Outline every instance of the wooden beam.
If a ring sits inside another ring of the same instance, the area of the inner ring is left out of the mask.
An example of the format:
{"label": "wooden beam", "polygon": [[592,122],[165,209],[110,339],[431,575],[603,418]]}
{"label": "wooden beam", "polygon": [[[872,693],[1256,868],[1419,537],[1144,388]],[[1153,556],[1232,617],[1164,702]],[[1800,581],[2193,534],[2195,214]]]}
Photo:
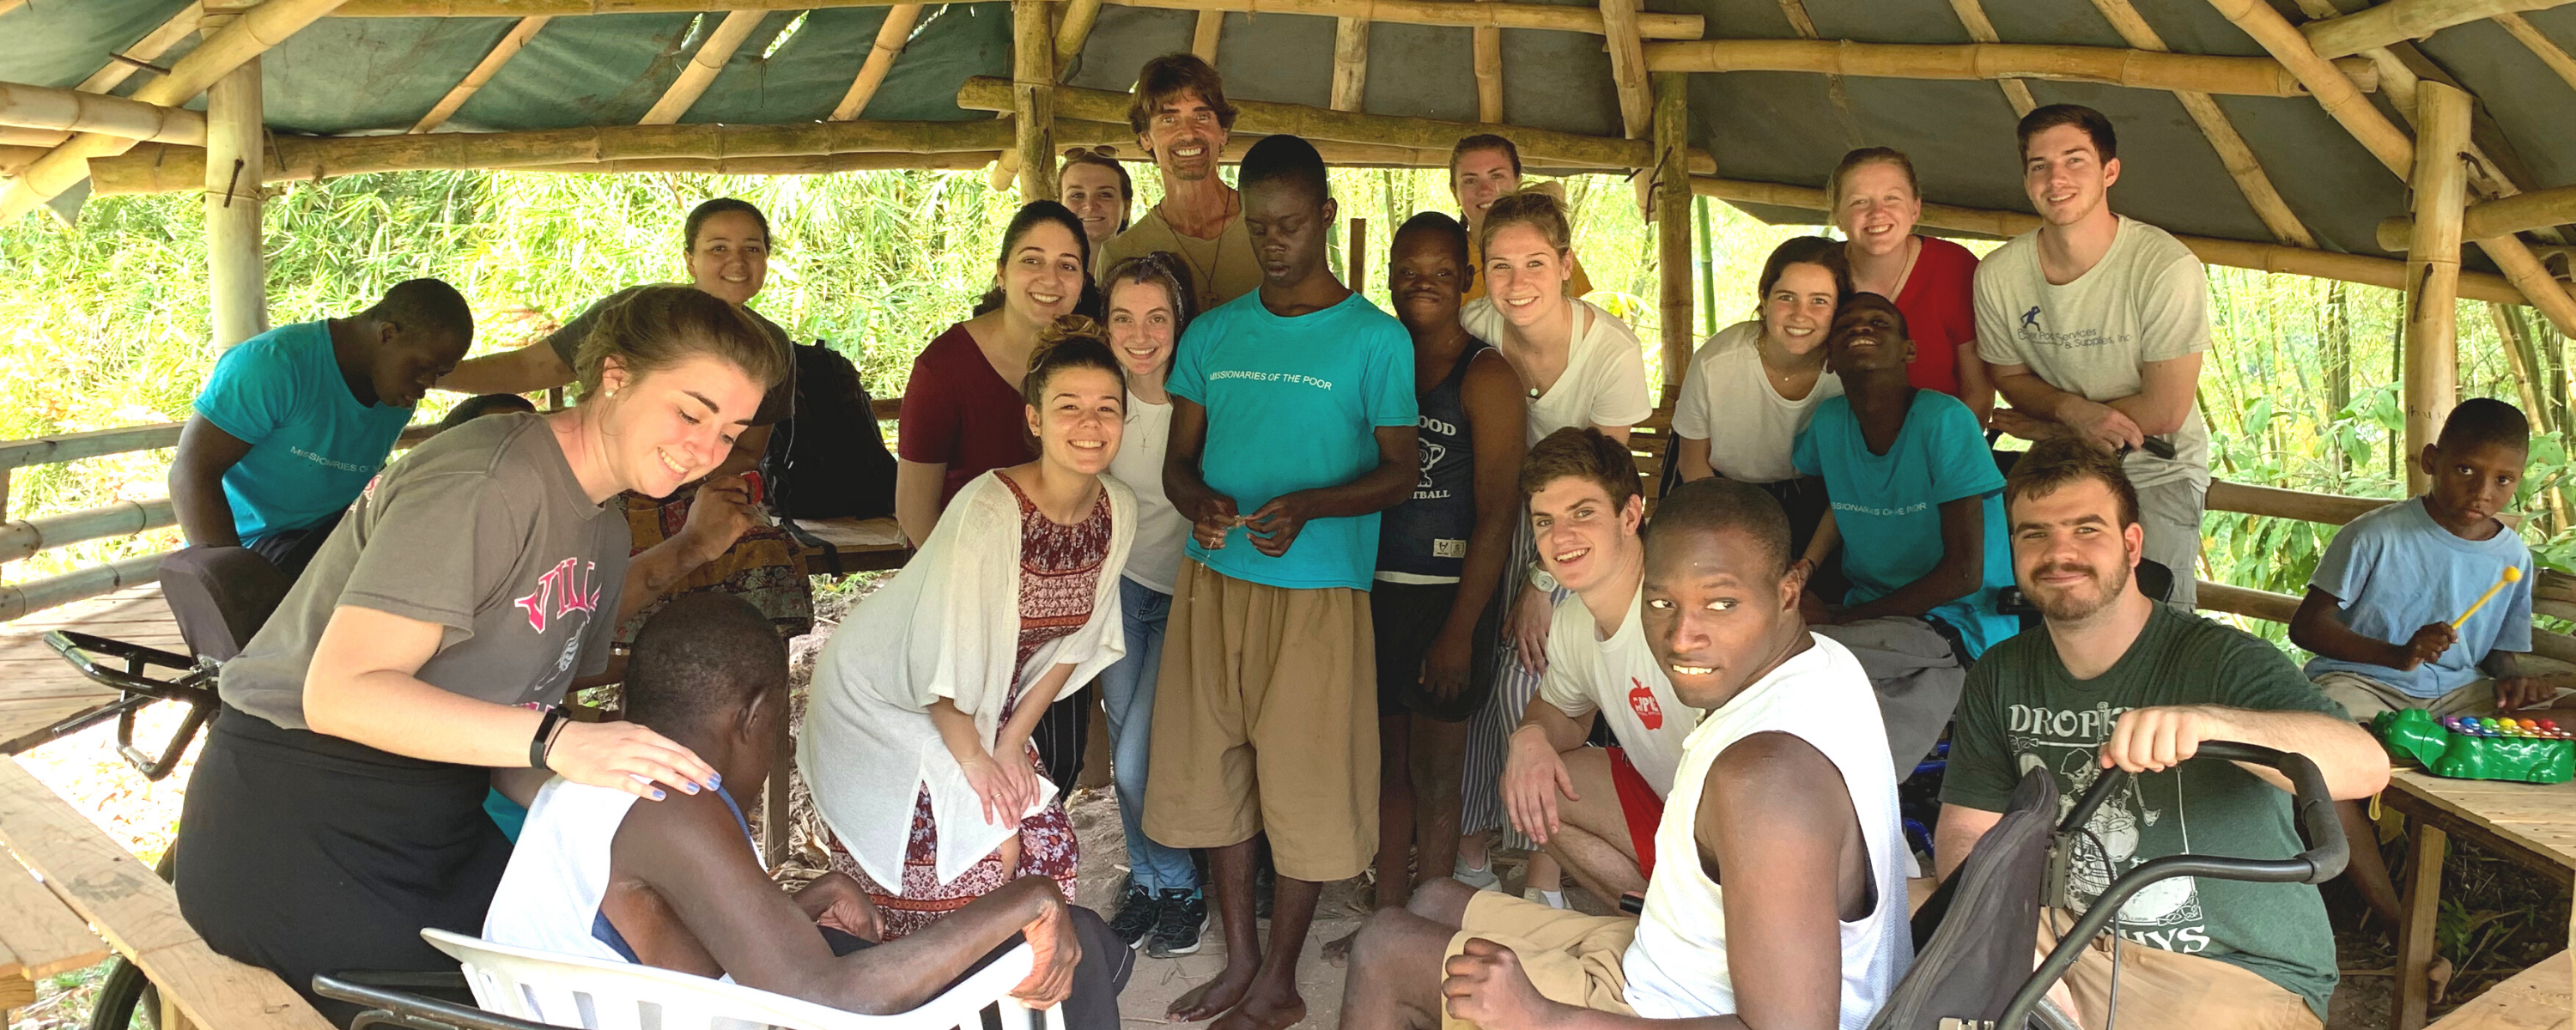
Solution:
{"label": "wooden beam", "polygon": [[1015,145],[1020,158],[1018,182],[1022,203],[1057,197],[1055,153],[1052,138],[1055,83],[1053,25],[1047,0],[1013,0],[1013,87]]}
{"label": "wooden beam", "polygon": [[[1951,0],[1951,5],[1972,40],[1979,43],[1998,43],[2000,38],[1983,8],[1980,0]],[[2027,84],[2017,79],[1997,80],[2002,91],[2018,116],[2026,115],[2037,106]]]}
{"label": "wooden beam", "polygon": [[883,82],[893,63],[907,44],[923,8],[920,3],[898,5],[890,9],[877,32],[868,54],[849,89],[830,117],[834,121],[849,121],[858,119]]}
{"label": "wooden beam", "polygon": [[1691,198],[1688,164],[1688,76],[1680,73],[1657,73],[1652,82],[1654,105],[1650,114],[1655,163],[1652,168],[1652,203],[1658,260],[1660,337],[1663,377],[1667,399],[1677,391],[1693,351],[1693,264],[1691,258]]}
{"label": "wooden beam", "polygon": [[1357,112],[1363,109],[1368,60],[1370,23],[1365,18],[1337,18],[1329,106],[1334,111]]}
{"label": "wooden beam", "polygon": [[2340,57],[2391,44],[2428,37],[2442,28],[2515,12],[2548,9],[2566,4],[2570,0],[2390,0],[2348,15],[2311,22],[2298,29],[2316,52],[2325,57]]}
{"label": "wooden beam", "polygon": [[528,43],[552,18],[540,15],[523,18],[480,60],[476,66],[408,131],[414,133],[426,133],[442,125]]}
{"label": "wooden beam", "polygon": [[[2416,167],[2411,183],[2416,220],[2408,258],[2403,384],[2406,454],[2417,454],[2433,442],[2458,399],[2457,308],[2462,221],[2467,185],[2462,150],[2467,146],[2473,105],[2467,92],[2427,81],[2418,88]],[[2421,493],[2430,483],[2423,468],[2409,467],[2410,492]]]}
{"label": "wooden beam", "polygon": [[[330,11],[343,0],[267,0],[217,32],[172,66],[171,73],[137,89],[132,99],[165,106],[179,106],[227,74]],[[119,155],[135,145],[136,141],[92,133],[79,133],[30,166],[0,193],[0,223],[7,223],[86,178],[89,158]]]}
{"label": "wooden beam", "polygon": [[[1500,28],[1479,27],[1472,30],[1473,65],[1478,101],[1478,119],[1483,122],[1499,123],[1505,120]],[[1493,0],[1478,0],[1485,3]]]}
{"label": "wooden beam", "polygon": [[[2259,58],[2175,54],[2133,49],[1990,43],[1924,45],[1860,43],[1846,40],[1702,40],[1650,44],[1644,48],[1649,69],[1659,72],[1787,71],[1849,76],[1970,81],[2012,78],[2032,78],[2090,82],[2146,89],[2199,91],[2213,94],[2288,97],[2307,95],[2299,78],[2277,61]],[[2335,67],[2339,79],[2376,84],[2377,70],[2365,59],[2352,59]]]}
{"label": "wooden beam", "polygon": [[1660,99],[1656,87],[1649,82],[1643,43],[1637,25],[1638,13],[1633,0],[1599,0],[1598,6],[1603,22],[1614,87],[1617,95],[1624,135],[1632,139],[1646,138],[1653,130],[1653,122]]}
{"label": "wooden beam", "polygon": [[[265,153],[264,90],[260,59],[253,56],[208,86],[203,207],[212,344],[221,351],[268,330],[262,217]],[[237,16],[210,2],[203,24],[210,35],[217,34]]]}
{"label": "wooden beam", "polygon": [[[627,160],[791,157],[873,152],[944,153],[997,151],[1013,146],[1013,127],[1001,119],[952,122],[836,122],[759,125],[696,124],[663,126],[620,126],[510,133],[452,133],[334,138],[276,137],[270,141],[267,181],[315,179],[368,172],[470,169],[503,169]],[[204,150],[154,145],[96,164],[97,190],[103,194],[164,192],[194,188],[203,180]]]}
{"label": "wooden beam", "polygon": [[738,175],[813,175],[859,170],[969,170],[985,167],[1000,158],[1001,150],[922,153],[896,152],[863,152],[807,156],[707,158],[640,158],[595,162],[524,166],[512,170],[572,174],[687,173]]}
{"label": "wooden beam", "polygon": [[75,88],[84,92],[107,93],[141,69],[141,64],[156,60],[178,43],[196,35],[203,12],[203,4],[192,2],[171,16],[168,20],[118,55],[112,56],[109,61]]}
{"label": "wooden beam", "polygon": [[[1459,27],[1485,27],[1554,30],[1606,35],[1601,11],[1595,8],[1497,0],[1481,3],[1462,3],[1455,0],[1106,0],[1126,6],[1210,12],[1240,12],[1248,14],[1298,14],[1331,17],[1352,17],[1391,23]],[[1636,15],[1641,33],[1648,39],[1697,39],[1705,33],[1705,19],[1699,15],[1641,12]]]}
{"label": "wooden beam", "polygon": [[0,81],[0,125],[57,132],[93,132],[140,141],[155,141],[203,146],[207,119],[199,112],[108,95]]}
{"label": "wooden beam", "polygon": [[680,74],[639,121],[641,125],[666,125],[676,123],[705,92],[737,50],[769,13],[761,10],[737,10],[727,14],[707,36]]}
{"label": "wooden beam", "polygon": [[[2175,237],[2207,264],[2348,281],[2392,289],[2405,288],[2406,262],[2386,258],[2216,238],[2179,235]],[[1726,179],[1696,175],[1691,180],[1695,194],[1735,203],[1782,207],[1822,213],[1829,207],[1820,188]],[[1926,202],[1918,225],[2007,239],[2039,227],[2039,218],[2023,212],[1968,208]],[[2482,272],[2463,272],[2459,293],[2464,298],[2516,304],[2533,303],[2505,277]]]}
{"label": "wooden beam", "polygon": [[2576,60],[2517,13],[2499,13],[2491,19],[2519,41],[2573,89],[2576,89]]}
{"label": "wooden beam", "polygon": [[[2470,239],[2489,238],[2576,222],[2576,185],[2522,193],[2509,197],[2472,204],[2465,209],[2462,220],[2463,234]],[[2377,227],[2377,240],[2384,249],[2401,251],[2406,249],[2411,233],[2412,219],[2406,215],[2383,220]]]}
{"label": "wooden beam", "polygon": [[[2191,116],[2252,209],[2279,243],[2315,249],[2316,238],[2292,212],[2237,129],[2208,92],[2176,91],[2172,94]],[[2096,7],[2130,46],[2138,49],[2163,52],[2171,49],[2129,0],[2093,0]]]}
{"label": "wooden beam", "polygon": [[1213,66],[1216,60],[1224,17],[1223,10],[1201,10],[1195,21],[1190,51],[1196,56]]}
{"label": "wooden beam", "polygon": [[28,129],[0,124],[0,146],[23,147],[36,147],[48,151],[71,138],[71,134],[60,130]]}
{"label": "wooden beam", "polygon": [[1061,21],[1056,30],[1055,43],[1055,64],[1059,81],[1066,76],[1083,49],[1089,36],[1097,22],[1102,0],[1070,0],[1065,5]]}

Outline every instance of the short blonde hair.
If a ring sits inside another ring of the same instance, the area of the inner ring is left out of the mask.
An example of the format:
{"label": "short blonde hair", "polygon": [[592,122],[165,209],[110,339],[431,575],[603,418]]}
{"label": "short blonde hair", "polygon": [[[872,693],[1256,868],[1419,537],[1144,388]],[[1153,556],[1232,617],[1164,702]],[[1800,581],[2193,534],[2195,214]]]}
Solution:
{"label": "short blonde hair", "polygon": [[1500,198],[1490,207],[1477,233],[1477,250],[1480,255],[1490,253],[1490,242],[1502,229],[1515,225],[1527,225],[1537,229],[1555,250],[1562,252],[1571,250],[1571,225],[1564,203],[1552,193],[1542,189],[1526,189]]}

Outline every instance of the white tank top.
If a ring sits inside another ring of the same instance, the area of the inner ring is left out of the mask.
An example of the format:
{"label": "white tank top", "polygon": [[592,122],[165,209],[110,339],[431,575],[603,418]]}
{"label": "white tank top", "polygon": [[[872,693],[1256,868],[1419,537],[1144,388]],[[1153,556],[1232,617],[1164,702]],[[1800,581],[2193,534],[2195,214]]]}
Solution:
{"label": "white tank top", "polygon": [[1698,859],[1694,822],[1710,767],[1737,740],[1762,732],[1788,732],[1815,747],[1840,770],[1864,835],[1877,902],[1863,918],[1839,923],[1842,979],[1839,1024],[1842,1030],[1863,1030],[1912,959],[1904,877],[1908,862],[1901,831],[1897,791],[1878,708],[1866,674],[1848,650],[1832,640],[1811,634],[1813,645],[1704,718],[1688,740],[1654,840],[1658,858],[1633,943],[1623,958],[1627,1000],[1639,1015],[1654,1018],[1685,1018],[1735,1013],[1721,885],[1711,880]]}
{"label": "white tank top", "polygon": [[[623,791],[580,784],[557,777],[543,785],[530,807],[512,855],[488,911],[482,937],[497,943],[615,962],[636,961],[599,911],[610,879],[613,838],[638,797]],[[743,816],[728,794],[719,792],[740,822]],[[746,842],[758,860],[758,844],[750,843],[746,826]]]}

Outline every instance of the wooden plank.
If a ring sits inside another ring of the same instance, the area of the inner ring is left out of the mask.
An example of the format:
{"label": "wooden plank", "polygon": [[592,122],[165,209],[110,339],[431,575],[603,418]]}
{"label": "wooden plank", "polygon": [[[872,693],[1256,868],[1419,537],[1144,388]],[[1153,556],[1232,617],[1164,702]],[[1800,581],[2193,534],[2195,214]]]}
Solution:
{"label": "wooden plank", "polygon": [[2572,1003],[2570,978],[2571,952],[2563,951],[2546,958],[2510,978],[2491,987],[2430,1026],[2431,1030],[2550,1030],[2569,1026]]}
{"label": "wooden plank", "polygon": [[89,927],[34,878],[12,862],[0,861],[0,977],[16,975],[31,981],[94,965],[108,956],[110,950]]}
{"label": "wooden plank", "polygon": [[101,931],[118,950],[136,964],[187,1021],[206,1030],[328,1030],[332,1026],[273,974],[214,954],[181,917],[173,888],[13,761],[0,761],[0,841],[40,875],[69,906]]}
{"label": "wooden plank", "polygon": [[2391,1030],[2419,1030],[2425,1023],[2428,1000],[2427,974],[2436,950],[2435,925],[2439,909],[2441,870],[2447,854],[2447,836],[2441,828],[2419,822],[2411,828],[2411,850],[2407,888],[2399,930],[2396,994],[2389,1017]]}
{"label": "wooden plank", "polygon": [[2494,833],[2510,843],[2576,874],[2576,784],[2544,785],[2442,778],[2413,768],[2393,771],[2390,788],[2395,795]]}

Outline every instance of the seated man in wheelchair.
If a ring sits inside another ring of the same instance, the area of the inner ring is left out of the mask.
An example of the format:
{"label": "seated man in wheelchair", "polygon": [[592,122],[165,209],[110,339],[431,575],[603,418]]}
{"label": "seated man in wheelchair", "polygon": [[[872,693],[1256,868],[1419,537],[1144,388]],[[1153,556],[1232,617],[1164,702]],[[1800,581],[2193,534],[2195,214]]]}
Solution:
{"label": "seated man in wheelchair", "polygon": [[265,557],[291,580],[299,576],[332,528],[383,465],[428,387],[460,362],[473,340],[473,318],[464,298],[443,280],[420,278],[396,284],[376,304],[353,316],[280,326],[236,345],[217,361],[182,431],[167,483],[175,517],[193,547],[247,547]]}
{"label": "seated man in wheelchair", "polygon": [[1791,568],[1787,517],[1768,492],[1741,482],[1705,478],[1673,489],[1645,531],[1644,635],[1681,702],[1705,713],[1686,744],[1655,841],[1658,856],[1640,916],[1590,916],[1438,879],[1420,888],[1406,908],[1376,912],[1356,940],[1342,1009],[1344,1030],[1472,1025],[1497,1030],[1545,1026],[1625,1027],[1653,1020],[1695,1020],[1692,1026],[1727,1026],[1708,1017],[1734,1016],[1750,1026],[1859,1027],[1881,1006],[1911,957],[1896,786],[1868,677],[1848,649],[1807,629],[1798,613],[1805,567]]}
{"label": "seated man in wheelchair", "polygon": [[[2046,624],[1993,647],[1970,672],[1957,713],[1936,836],[1936,868],[1947,879],[1999,818],[2024,770],[2045,767],[2055,778],[2062,806],[2071,806],[2102,769],[2115,765],[2137,776],[2092,818],[2068,872],[2067,899],[2042,899],[2079,908],[2141,862],[2176,853],[2261,857],[2301,851],[2288,782],[2271,769],[2213,761],[2184,765],[2206,740],[2238,741],[2305,755],[2319,766],[2335,799],[2364,798],[2385,786],[2390,766],[2381,748],[2275,646],[2247,634],[2158,604],[2140,592],[2132,572],[2143,552],[2135,496],[2118,458],[2073,438],[2036,444],[2008,476],[2005,496],[2016,580]],[[2089,947],[2065,978],[2059,1005],[2096,1030],[2105,1025],[2117,946],[2121,1029],[2130,1030],[2320,1027],[2337,978],[2334,939],[2314,886],[2183,877],[2155,884],[2129,899],[2111,925],[2118,941]],[[2051,908],[2041,914],[2039,947],[2045,953],[2073,915]]]}
{"label": "seated man in wheelchair", "polygon": [[638,637],[625,680],[625,716],[692,750],[718,770],[717,789],[636,806],[632,793],[551,779],[537,793],[483,929],[492,942],[610,961],[626,961],[708,976],[861,1014],[892,1014],[912,1010],[1024,940],[1035,950],[1035,970],[1010,994],[1032,1005],[1064,1005],[1067,1027],[1116,1030],[1116,999],[1134,960],[1095,913],[1072,905],[1046,876],[1023,877],[900,941],[875,947],[878,914],[854,880],[830,873],[790,896],[771,882],[729,783],[757,790],[778,758],[776,726],[789,715],[786,646],[765,617],[739,598],[693,593],[649,618]]}

